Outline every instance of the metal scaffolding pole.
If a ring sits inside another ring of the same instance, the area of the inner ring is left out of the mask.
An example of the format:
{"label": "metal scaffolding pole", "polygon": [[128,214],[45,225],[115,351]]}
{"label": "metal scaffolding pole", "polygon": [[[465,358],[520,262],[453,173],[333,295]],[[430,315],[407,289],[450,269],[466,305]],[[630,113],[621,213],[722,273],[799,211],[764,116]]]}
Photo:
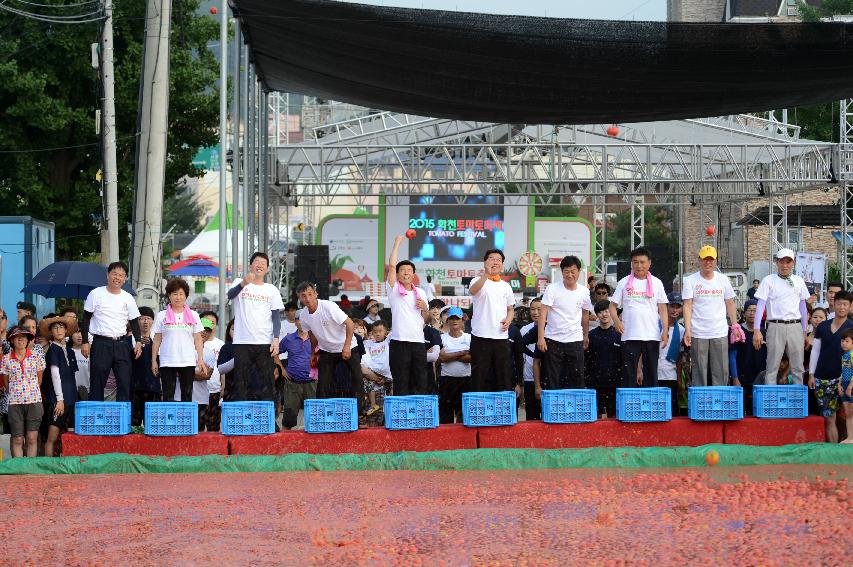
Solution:
{"label": "metal scaffolding pole", "polygon": [[253,64],[249,63],[247,67],[247,106],[245,160],[244,187],[244,229],[247,245],[245,253],[246,261],[244,265],[244,270],[248,270],[248,259],[254,251],[255,241],[254,235],[256,218],[254,208],[254,195],[256,174],[257,170],[255,161],[256,157],[255,145],[257,130],[256,124],[257,120],[257,110],[255,104],[255,98],[257,82]]}
{"label": "metal scaffolding pole", "polygon": [[636,194],[631,197],[631,246],[632,250],[640,246],[644,246],[644,228],[645,206],[645,196]]}
{"label": "metal scaffolding pole", "polygon": [[606,195],[598,195],[593,198],[593,218],[595,245],[595,254],[597,275],[603,283],[606,275],[606,267],[607,261],[605,256],[606,248],[606,225],[607,221],[606,212]]}
{"label": "metal scaffolding pole", "polygon": [[838,178],[840,182],[840,188],[841,240],[840,268],[844,289],[853,289],[853,247],[850,242],[851,234],[853,230],[853,99],[845,99],[840,102],[840,131],[838,153],[839,159]]}
{"label": "metal scaffolding pole", "polygon": [[237,277],[241,261],[240,252],[241,245],[239,231],[240,221],[240,176],[241,152],[240,148],[241,104],[241,85],[242,41],[239,19],[234,18],[234,25],[232,87],[233,94],[232,103],[232,216],[231,269],[232,279]]}
{"label": "metal scaffolding pole", "polygon": [[259,99],[259,115],[258,131],[259,135],[258,202],[258,250],[267,253],[269,238],[268,199],[268,189],[269,185],[268,172],[269,124],[268,93],[262,90]]}

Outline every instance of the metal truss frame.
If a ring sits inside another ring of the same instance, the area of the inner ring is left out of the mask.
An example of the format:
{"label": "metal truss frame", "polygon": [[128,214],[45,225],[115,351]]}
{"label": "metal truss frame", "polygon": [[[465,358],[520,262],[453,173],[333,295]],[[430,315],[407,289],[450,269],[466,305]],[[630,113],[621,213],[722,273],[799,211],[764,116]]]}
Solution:
{"label": "metal truss frame", "polygon": [[853,245],[850,240],[853,229],[853,99],[845,99],[840,102],[840,119],[838,155],[838,178],[840,182],[840,207],[841,223],[840,268],[844,286],[848,290],[853,289]]}

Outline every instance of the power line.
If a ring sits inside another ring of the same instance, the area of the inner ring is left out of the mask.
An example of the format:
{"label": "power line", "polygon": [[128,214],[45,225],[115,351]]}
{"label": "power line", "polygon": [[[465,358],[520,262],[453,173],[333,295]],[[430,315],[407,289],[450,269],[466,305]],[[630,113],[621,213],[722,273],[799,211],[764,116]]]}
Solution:
{"label": "power line", "polygon": [[[0,9],[16,15],[18,15],[35,20],[58,24],[82,24],[101,20],[106,17],[100,5],[94,10],[89,12],[67,15],[54,15],[31,12],[11,6],[7,3],[9,0],[2,0],[0,3]],[[61,6],[57,5],[41,5],[41,7],[46,7],[57,8]],[[84,6],[92,3],[91,2],[81,4],[79,5]],[[29,4],[26,2],[20,2],[24,4]]]}

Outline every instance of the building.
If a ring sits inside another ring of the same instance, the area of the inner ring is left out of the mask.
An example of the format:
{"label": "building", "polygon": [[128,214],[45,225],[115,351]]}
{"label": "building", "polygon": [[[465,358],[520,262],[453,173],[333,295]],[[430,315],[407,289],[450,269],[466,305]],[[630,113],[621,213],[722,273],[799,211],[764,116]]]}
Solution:
{"label": "building", "polygon": [[[803,0],[667,0],[667,21],[690,22],[744,22],[797,20],[799,16],[798,3]],[[819,5],[822,0],[805,0],[808,5]]]}

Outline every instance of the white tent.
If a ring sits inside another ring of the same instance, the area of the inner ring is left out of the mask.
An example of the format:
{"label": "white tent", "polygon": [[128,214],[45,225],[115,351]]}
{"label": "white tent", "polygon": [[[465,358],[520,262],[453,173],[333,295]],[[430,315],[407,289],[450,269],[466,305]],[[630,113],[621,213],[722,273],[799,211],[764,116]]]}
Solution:
{"label": "white tent", "polygon": [[[205,255],[220,263],[219,244],[219,213],[217,213],[197,236],[185,247],[181,251],[181,257],[186,258],[195,255]],[[231,266],[232,246],[231,205],[228,203],[226,229],[226,265]],[[237,231],[238,243],[238,260],[243,259],[243,241],[242,218]],[[238,266],[238,272],[242,271],[242,266]]]}

